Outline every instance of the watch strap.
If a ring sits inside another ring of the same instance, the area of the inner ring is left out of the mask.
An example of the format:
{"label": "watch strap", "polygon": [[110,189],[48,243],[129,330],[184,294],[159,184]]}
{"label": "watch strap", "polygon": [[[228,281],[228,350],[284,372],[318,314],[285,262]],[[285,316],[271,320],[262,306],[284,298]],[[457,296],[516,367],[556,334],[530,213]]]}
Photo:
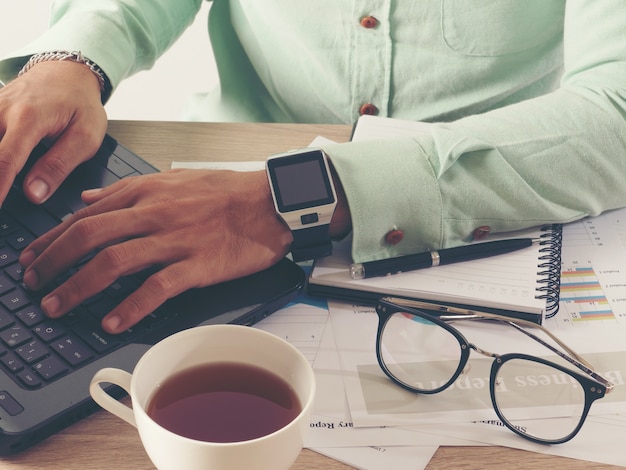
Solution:
{"label": "watch strap", "polygon": [[291,248],[292,259],[297,262],[314,259],[327,256],[332,253],[332,241],[329,232],[330,224],[326,224],[313,227],[295,230],[292,231],[293,237],[293,242]]}

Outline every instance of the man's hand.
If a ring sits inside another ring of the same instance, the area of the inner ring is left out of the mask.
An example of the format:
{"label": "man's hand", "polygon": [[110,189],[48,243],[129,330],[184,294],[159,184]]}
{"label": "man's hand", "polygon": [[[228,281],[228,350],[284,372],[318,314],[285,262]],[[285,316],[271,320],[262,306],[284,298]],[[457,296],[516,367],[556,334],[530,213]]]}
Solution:
{"label": "man's hand", "polygon": [[34,147],[42,140],[52,143],[50,149],[36,162],[24,179],[24,193],[34,203],[44,202],[58,187],[77,165],[93,156],[102,142],[107,126],[107,117],[100,100],[100,87],[97,79],[87,66],[69,61],[51,61],[38,64],[0,90],[0,203],[4,200],[16,176],[23,167]]}
{"label": "man's hand", "polygon": [[35,241],[23,252],[20,261],[26,268],[23,279],[27,287],[35,290],[41,288],[96,249],[102,250],[68,280],[42,299],[42,308],[49,317],[58,317],[68,312],[86,299],[103,290],[120,277],[137,272],[151,266],[159,269],[103,319],[103,328],[110,333],[119,333],[129,328],[170,298],[188,289],[210,285],[244,276],[271,266],[285,256],[292,240],[291,232],[275,213],[265,172],[244,172],[193,170],[172,170],[167,172],[130,178],[103,189],[83,192],[83,200],[90,205]]}

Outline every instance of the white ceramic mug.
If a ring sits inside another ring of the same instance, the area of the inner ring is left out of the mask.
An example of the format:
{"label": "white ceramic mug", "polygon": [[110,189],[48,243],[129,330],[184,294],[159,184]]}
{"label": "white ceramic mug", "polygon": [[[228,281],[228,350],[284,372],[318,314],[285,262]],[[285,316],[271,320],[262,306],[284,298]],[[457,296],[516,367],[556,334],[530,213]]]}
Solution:
{"label": "white ceramic mug", "polygon": [[[309,420],[315,392],[315,379],[312,368],[306,358],[293,346],[280,338],[261,330],[243,326],[229,325],[208,325],[183,331],[166,338],[149,349],[139,361],[132,374],[119,369],[106,368],[97,372],[91,382],[90,392],[94,400],[101,406],[137,428],[145,450],[156,467],[161,470],[225,469],[234,470],[264,469],[273,470],[289,468],[297,458],[303,444],[304,435],[309,426]],[[239,442],[217,443],[195,440],[175,434],[153,421],[146,411],[150,399],[158,385],[182,370],[204,364],[224,361],[241,363],[259,367],[278,375],[292,387],[303,409],[294,420],[275,432],[255,439]],[[100,384],[115,384],[126,390],[131,398],[132,409],[107,394]]]}

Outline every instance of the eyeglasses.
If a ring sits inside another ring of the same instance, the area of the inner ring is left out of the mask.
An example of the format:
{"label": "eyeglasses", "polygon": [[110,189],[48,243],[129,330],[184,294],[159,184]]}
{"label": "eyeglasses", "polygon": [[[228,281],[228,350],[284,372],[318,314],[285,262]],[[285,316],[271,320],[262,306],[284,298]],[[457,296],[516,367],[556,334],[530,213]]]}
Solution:
{"label": "eyeglasses", "polygon": [[[494,410],[504,425],[518,435],[537,443],[558,444],[572,439],[581,428],[593,402],[611,391],[615,385],[594,371],[592,366],[545,328],[532,322],[490,313],[404,299],[387,297],[380,300],[376,309],[379,320],[376,345],[378,363],[386,375],[396,384],[412,392],[423,394],[435,394],[451,386],[466,370],[471,349],[494,360],[490,374],[490,395]],[[469,342],[451,323],[464,320],[489,320],[508,325],[533,339],[582,372],[540,357],[520,353],[498,354],[486,351]],[[537,418],[543,416],[530,416],[528,411],[539,407],[549,410],[550,416],[549,422]],[[560,347],[562,351],[529,331],[529,327],[539,329]]]}

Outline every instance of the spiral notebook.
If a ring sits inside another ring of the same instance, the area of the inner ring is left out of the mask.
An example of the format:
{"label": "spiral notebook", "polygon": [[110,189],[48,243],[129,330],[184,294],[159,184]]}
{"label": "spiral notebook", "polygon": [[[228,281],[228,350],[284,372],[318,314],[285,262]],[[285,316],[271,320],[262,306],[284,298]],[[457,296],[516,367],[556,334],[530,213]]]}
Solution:
{"label": "spiral notebook", "polygon": [[350,253],[350,240],[345,240],[335,245],[333,255],[316,261],[308,280],[308,294],[329,297],[361,304],[375,304],[381,296],[393,296],[422,300],[449,305],[474,308],[541,323],[544,317],[550,317],[557,313],[559,302],[560,272],[560,256],[562,229],[561,225],[549,225],[532,231],[516,232],[512,238],[523,237],[541,237],[541,243],[512,253],[476,260],[411,271],[393,275],[356,280],[351,278],[349,272],[352,261]]}
{"label": "spiral notebook", "polygon": [[[309,277],[307,291],[311,294],[366,304],[376,303],[380,297],[389,295],[473,308],[530,320],[540,324],[544,317],[556,315],[559,305],[562,233],[562,225],[556,224],[490,237],[490,242],[499,238],[542,238],[540,243],[518,251],[482,259],[434,267],[388,276],[356,280],[351,278],[349,269],[352,262],[350,238],[334,245],[333,255],[316,261]],[[401,120],[368,116],[360,118],[353,133],[353,140],[415,132],[428,132],[427,124]]]}

